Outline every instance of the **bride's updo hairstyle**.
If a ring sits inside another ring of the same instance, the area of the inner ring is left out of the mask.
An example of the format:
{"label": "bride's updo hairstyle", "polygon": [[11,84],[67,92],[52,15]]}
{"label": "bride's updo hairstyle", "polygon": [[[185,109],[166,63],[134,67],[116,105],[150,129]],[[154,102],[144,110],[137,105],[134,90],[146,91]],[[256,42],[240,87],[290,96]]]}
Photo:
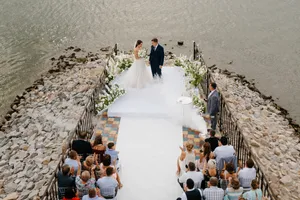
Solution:
{"label": "bride's updo hairstyle", "polygon": [[136,47],[144,42],[140,41],[142,40],[137,40],[136,44],[135,48]]}

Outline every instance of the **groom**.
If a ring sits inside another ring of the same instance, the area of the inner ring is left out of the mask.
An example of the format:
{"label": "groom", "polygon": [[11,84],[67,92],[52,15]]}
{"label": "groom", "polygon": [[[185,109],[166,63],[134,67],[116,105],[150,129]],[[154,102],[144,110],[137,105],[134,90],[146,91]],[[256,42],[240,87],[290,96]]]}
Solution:
{"label": "groom", "polygon": [[153,77],[159,76],[161,78],[162,73],[161,72],[162,67],[164,63],[164,49],[160,44],[159,46],[158,40],[159,39],[155,38],[151,40],[152,43],[150,56],[149,60]]}

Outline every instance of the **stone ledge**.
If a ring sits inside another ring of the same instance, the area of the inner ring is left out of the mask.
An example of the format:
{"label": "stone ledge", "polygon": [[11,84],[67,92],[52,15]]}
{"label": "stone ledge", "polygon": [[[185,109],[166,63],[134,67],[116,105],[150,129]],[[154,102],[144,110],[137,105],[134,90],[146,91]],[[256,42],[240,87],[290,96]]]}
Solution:
{"label": "stone ledge", "polygon": [[217,84],[219,89],[239,127],[248,145],[251,146],[251,150],[265,175],[271,182],[270,186],[278,199],[289,199],[293,200],[300,199],[300,147],[298,131],[299,131],[299,125],[290,123],[291,119],[286,117],[287,111],[275,104],[270,96],[268,97],[259,92],[253,84],[245,80],[245,77],[240,75],[231,73],[226,70],[222,71],[213,66],[211,69],[213,78]]}

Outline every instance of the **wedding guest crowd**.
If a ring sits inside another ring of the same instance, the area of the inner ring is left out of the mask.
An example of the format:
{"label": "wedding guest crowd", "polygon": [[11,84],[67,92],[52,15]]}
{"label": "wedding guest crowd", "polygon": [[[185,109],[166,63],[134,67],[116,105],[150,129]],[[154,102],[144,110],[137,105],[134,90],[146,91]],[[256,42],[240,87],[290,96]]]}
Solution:
{"label": "wedding guest crowd", "polygon": [[[250,158],[244,164],[240,163],[238,167],[237,158],[235,154],[235,150],[232,145],[229,145],[226,137],[216,138],[214,130],[211,130],[211,136],[205,140],[204,144],[200,150],[200,159],[196,160],[196,151],[192,142],[188,141],[185,147],[180,147],[181,153],[177,161],[177,168],[178,182],[185,192],[176,200],[192,200],[196,199],[215,200],[239,200],[243,199],[250,200],[260,200],[264,199],[262,192],[259,188],[259,184],[256,179],[256,171],[254,167],[254,161]],[[212,150],[211,145],[214,145],[214,150]],[[216,142],[219,144],[216,146]]]}
{"label": "wedding guest crowd", "polygon": [[94,141],[88,141],[86,132],[78,133],[79,139],[72,142],[71,147],[62,169],[57,173],[58,183],[59,198],[63,200],[76,200],[80,199],[85,200],[96,200],[113,199],[116,197],[118,189],[122,188],[122,184],[119,177],[116,165],[118,158],[118,153],[115,149],[115,144],[111,142],[106,145],[103,144],[101,135],[97,135]]}

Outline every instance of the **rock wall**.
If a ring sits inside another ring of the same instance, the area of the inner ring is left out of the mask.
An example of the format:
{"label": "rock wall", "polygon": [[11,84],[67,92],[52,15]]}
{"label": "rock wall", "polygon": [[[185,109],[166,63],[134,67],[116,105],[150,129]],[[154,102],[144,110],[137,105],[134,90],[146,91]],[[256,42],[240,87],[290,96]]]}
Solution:
{"label": "rock wall", "polygon": [[244,76],[239,75],[218,69],[213,67],[212,72],[212,76],[229,107],[230,110],[237,122],[247,143],[251,146],[254,156],[265,175],[271,182],[270,186],[274,192],[277,200],[300,200],[300,149],[299,126],[293,122],[287,115],[288,113],[273,102],[272,97],[267,97],[259,92],[252,83],[246,81]]}
{"label": "rock wall", "polygon": [[42,195],[47,185],[46,185],[58,164],[59,158],[62,152],[62,145],[75,128],[80,117],[95,87],[100,84],[99,80],[106,64],[106,55],[88,53],[78,48],[71,47],[66,50],[66,54],[59,57],[58,59],[52,58],[53,67],[22,94],[17,96],[14,102],[11,106],[12,110],[8,112],[0,127],[0,200],[10,194],[12,196],[19,192],[19,199],[33,199],[37,194]]}

